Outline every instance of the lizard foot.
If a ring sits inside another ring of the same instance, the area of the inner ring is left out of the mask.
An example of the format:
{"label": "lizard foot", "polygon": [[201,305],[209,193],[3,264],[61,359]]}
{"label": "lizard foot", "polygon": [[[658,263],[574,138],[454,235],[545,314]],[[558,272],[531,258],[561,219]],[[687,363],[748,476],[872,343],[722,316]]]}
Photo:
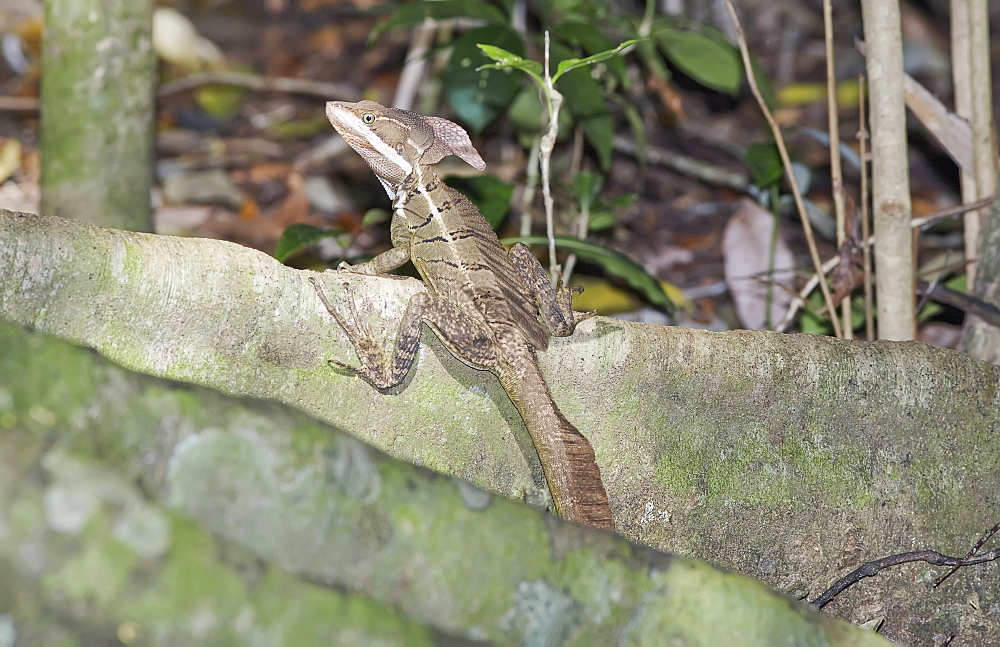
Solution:
{"label": "lizard foot", "polygon": [[572,319],[573,323],[568,332],[571,333],[577,324],[595,315],[598,310],[584,311],[575,311],[572,304],[573,298],[584,291],[583,286],[577,285],[565,286],[560,278],[555,289],[555,297],[557,306],[560,312],[565,316]]}
{"label": "lizard foot", "polygon": [[320,299],[330,314],[344,331],[354,347],[361,362],[361,366],[354,366],[329,358],[328,363],[334,367],[362,378],[377,388],[386,388],[393,385],[393,380],[389,377],[388,364],[384,351],[357,313],[353,291],[350,283],[344,282],[342,286],[350,312],[349,317],[343,316],[334,306],[322,290],[317,279],[309,277]]}

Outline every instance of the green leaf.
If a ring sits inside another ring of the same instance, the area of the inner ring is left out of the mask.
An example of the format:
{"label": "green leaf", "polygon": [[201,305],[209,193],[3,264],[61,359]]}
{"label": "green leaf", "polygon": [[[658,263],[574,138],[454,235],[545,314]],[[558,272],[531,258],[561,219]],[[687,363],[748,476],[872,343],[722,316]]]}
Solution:
{"label": "green leaf", "polygon": [[495,63],[481,66],[476,70],[490,68],[503,69],[508,68],[519,69],[527,73],[540,85],[544,85],[543,75],[543,67],[539,62],[523,58],[523,57],[507,50],[487,44],[480,43],[478,46],[486,56],[495,61]]}
{"label": "green leaf", "polygon": [[572,58],[563,60],[558,63],[557,69],[553,77],[553,83],[566,73],[572,70],[607,60],[615,56],[626,48],[637,42],[637,38],[623,42],[613,49],[600,52],[585,58]]}
{"label": "green leaf", "polygon": [[[638,292],[651,304],[671,315],[677,307],[664,291],[659,281],[652,277],[637,263],[627,256],[619,252],[605,248],[585,240],[569,237],[556,237],[556,247],[575,253],[580,259],[593,263],[601,267],[609,274],[621,279]],[[548,239],[539,235],[505,239],[501,242],[508,244],[522,242],[531,245],[548,245]]]}
{"label": "green leaf", "polygon": [[657,43],[667,58],[682,71],[696,81],[709,88],[735,95],[739,92],[743,77],[742,65],[736,49],[729,43],[698,32],[669,27],[665,27],[654,32]]}
{"label": "green leaf", "polygon": [[442,20],[452,18],[465,18],[497,24],[502,24],[507,22],[506,16],[497,8],[488,3],[482,2],[468,2],[464,0],[440,0],[432,2],[414,2],[397,5],[388,18],[375,26],[369,37],[369,43],[382,33],[388,30],[401,27],[411,27],[421,24],[427,19]]}
{"label": "green leaf", "polygon": [[[564,95],[564,105],[583,130],[585,138],[597,155],[601,169],[607,169],[610,165],[614,126],[612,117],[607,107],[601,85],[589,74],[580,71],[562,76],[558,90]],[[552,43],[551,50],[553,59],[559,61],[566,60],[573,53],[563,45]]]}
{"label": "green leaf", "polygon": [[387,209],[373,208],[368,210],[363,214],[360,227],[365,228],[378,225],[389,220],[391,214]]}
{"label": "green leaf", "polygon": [[603,185],[604,180],[603,176],[587,171],[581,171],[574,176],[570,188],[575,199],[581,210],[589,210],[597,197]]}
{"label": "green leaf", "polygon": [[602,114],[581,119],[580,124],[583,129],[584,135],[588,142],[593,146],[598,158],[601,170],[606,170],[610,167],[612,145],[614,134],[614,126],[612,116],[607,111]]}
{"label": "green leaf", "polygon": [[468,197],[477,207],[490,224],[493,229],[497,229],[504,220],[510,209],[510,202],[515,188],[492,175],[482,175],[473,177],[459,178],[449,178],[448,184]]}
{"label": "green leaf", "polygon": [[964,273],[955,276],[945,281],[945,286],[954,291],[964,294],[968,294],[967,279],[967,275]]}
{"label": "green leaf", "polygon": [[317,243],[324,238],[336,238],[343,235],[341,231],[333,229],[325,229],[305,224],[294,224],[286,228],[277,242],[273,256],[282,263],[294,254]]}
{"label": "green leaf", "polygon": [[523,45],[517,33],[506,27],[500,25],[469,30],[455,42],[452,53],[442,76],[444,81],[446,98],[458,116],[475,132],[479,132],[498,117],[510,104],[523,84],[522,77],[508,69],[498,69],[488,64],[489,60],[476,45],[485,41],[496,47],[501,46],[512,53],[519,54],[523,49]]}
{"label": "green leaf", "polygon": [[755,185],[763,189],[776,185],[784,175],[784,168],[776,145],[772,142],[765,143],[757,142],[749,145],[744,156],[745,162],[749,168]]}
{"label": "green leaf", "polygon": [[[567,43],[589,55],[613,49],[613,42],[607,38],[602,30],[593,23],[570,20],[566,20],[554,26],[551,31],[553,36]],[[624,62],[619,56],[606,61],[607,67],[619,83],[627,86],[629,81]]]}
{"label": "green leaf", "polygon": [[768,108],[774,111],[777,104],[777,95],[764,69],[760,66],[755,58],[751,58],[751,65],[755,79],[762,96]]}
{"label": "green leaf", "polygon": [[547,123],[546,110],[542,102],[537,85],[524,85],[511,102],[507,111],[507,119],[519,132],[534,135],[544,130]]}
{"label": "green leaf", "polygon": [[195,99],[197,104],[210,116],[216,119],[224,120],[229,119],[237,115],[244,105],[248,90],[234,86],[218,85],[201,85],[195,92]]}
{"label": "green leaf", "polygon": [[636,193],[624,193],[609,201],[605,201],[600,199],[596,199],[590,214],[590,220],[588,226],[590,231],[598,231],[612,227],[618,222],[620,211],[631,206],[638,197]]}
{"label": "green leaf", "polygon": [[618,220],[617,214],[613,210],[607,209],[595,209],[590,212],[588,227],[589,231],[600,231],[608,229],[614,226]]}

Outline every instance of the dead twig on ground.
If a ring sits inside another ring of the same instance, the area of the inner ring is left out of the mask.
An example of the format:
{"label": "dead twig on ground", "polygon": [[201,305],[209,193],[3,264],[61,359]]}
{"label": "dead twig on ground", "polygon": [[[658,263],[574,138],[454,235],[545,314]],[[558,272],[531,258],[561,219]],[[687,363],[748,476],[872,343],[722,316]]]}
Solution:
{"label": "dead twig on ground", "polygon": [[847,588],[864,578],[873,576],[884,569],[905,563],[921,561],[937,566],[950,566],[954,569],[937,581],[935,587],[958,568],[993,561],[1000,558],[1000,550],[995,550],[980,554],[974,554],[1000,527],[998,523],[979,541],[966,557],[951,557],[932,550],[916,551],[894,555],[867,562],[836,582],[810,603],[819,610]]}

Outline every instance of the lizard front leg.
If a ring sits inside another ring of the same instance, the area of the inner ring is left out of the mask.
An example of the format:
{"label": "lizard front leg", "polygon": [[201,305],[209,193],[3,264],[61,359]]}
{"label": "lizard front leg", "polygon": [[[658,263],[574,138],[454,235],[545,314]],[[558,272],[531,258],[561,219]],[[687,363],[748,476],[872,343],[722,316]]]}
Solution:
{"label": "lizard front leg", "polygon": [[509,255],[522,280],[531,293],[551,334],[558,337],[571,336],[577,324],[594,315],[597,311],[577,312],[573,310],[572,304],[573,296],[584,289],[580,286],[565,286],[560,282],[554,289],[543,267],[527,246],[522,243],[517,243],[509,249]]}
{"label": "lizard front leg", "polygon": [[397,210],[392,219],[390,234],[393,247],[388,250],[377,255],[369,261],[355,265],[351,265],[345,261],[338,264],[337,271],[345,271],[358,274],[371,275],[385,274],[400,267],[410,259],[410,244],[411,236],[404,217]]}
{"label": "lizard front leg", "polygon": [[[419,345],[421,324],[425,322],[429,324],[448,349],[460,359],[477,367],[486,367],[495,364],[495,342],[488,334],[485,327],[451,302],[424,292],[413,296],[409,302],[397,332],[393,351],[389,357],[357,315],[353,298],[349,296],[350,319],[341,315],[326,296],[314,276],[311,281],[325,307],[347,334],[359,357],[361,364],[356,367],[334,360],[329,360],[332,365],[363,378],[376,388],[385,389],[398,385],[403,381],[414,361]],[[349,284],[343,283],[346,290],[350,291]]]}

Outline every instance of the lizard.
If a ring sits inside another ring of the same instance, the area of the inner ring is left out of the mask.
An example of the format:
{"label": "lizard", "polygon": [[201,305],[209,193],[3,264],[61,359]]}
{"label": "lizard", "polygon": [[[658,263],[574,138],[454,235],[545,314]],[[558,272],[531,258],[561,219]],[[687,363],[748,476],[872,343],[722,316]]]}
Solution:
{"label": "lizard", "polygon": [[408,302],[390,357],[358,321],[353,299],[347,291],[352,321],[340,314],[326,296],[315,277],[311,280],[324,306],[349,336],[362,365],[353,366],[331,359],[329,364],[362,378],[380,390],[401,384],[415,359],[422,324],[426,324],[457,359],[475,368],[493,372],[522,417],[538,455],[558,515],[571,521],[614,530],[610,504],[590,442],[560,412],[539,368],[535,352],[547,349],[550,336],[571,336],[577,324],[595,313],[573,312],[572,300],[579,287],[552,286],[542,266],[526,246],[519,243],[507,250],[473,202],[444,183],[430,166],[448,155],[455,155],[482,172],[486,165],[464,129],[448,119],[423,115],[365,100],[355,103],[329,101],[325,112],[333,127],[370,166],[392,201],[391,248],[360,265],[340,264],[336,270],[366,275],[383,275],[411,260],[428,290],[414,295]]}

